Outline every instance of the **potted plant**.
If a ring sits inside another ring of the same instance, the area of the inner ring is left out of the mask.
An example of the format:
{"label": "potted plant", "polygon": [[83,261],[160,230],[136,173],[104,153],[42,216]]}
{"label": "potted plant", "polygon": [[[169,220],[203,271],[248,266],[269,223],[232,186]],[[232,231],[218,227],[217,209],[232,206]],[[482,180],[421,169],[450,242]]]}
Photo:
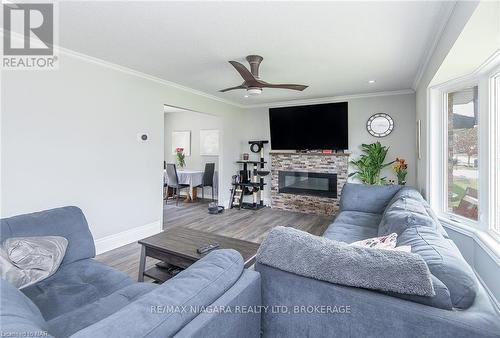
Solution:
{"label": "potted plant", "polygon": [[177,163],[180,168],[184,168],[185,166],[185,154],[183,153],[184,149],[185,148],[176,148],[176,159]]}
{"label": "potted plant", "polygon": [[397,176],[398,184],[401,185],[405,185],[406,183],[407,169],[407,164],[405,160],[404,159],[396,158],[396,160],[393,165],[393,169],[395,172]]}
{"label": "potted plant", "polygon": [[349,174],[349,177],[354,176],[358,177],[363,183],[373,185],[381,185],[386,183],[386,177],[381,177],[381,170],[386,167],[392,164],[393,162],[384,163],[389,147],[383,146],[378,142],[370,144],[362,144],[361,147],[363,153],[358,160],[350,161],[350,164],[356,167],[356,171]]}

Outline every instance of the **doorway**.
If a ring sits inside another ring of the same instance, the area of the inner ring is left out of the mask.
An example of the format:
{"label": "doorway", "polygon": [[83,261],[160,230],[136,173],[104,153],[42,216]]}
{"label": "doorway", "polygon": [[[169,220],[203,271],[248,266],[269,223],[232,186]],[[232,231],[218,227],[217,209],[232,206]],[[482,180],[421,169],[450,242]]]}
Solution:
{"label": "doorway", "polygon": [[170,227],[182,225],[181,219],[185,219],[191,214],[202,209],[207,210],[209,203],[217,202],[219,193],[219,183],[222,149],[222,123],[219,117],[209,114],[164,104],[164,180],[163,225],[164,229]]}

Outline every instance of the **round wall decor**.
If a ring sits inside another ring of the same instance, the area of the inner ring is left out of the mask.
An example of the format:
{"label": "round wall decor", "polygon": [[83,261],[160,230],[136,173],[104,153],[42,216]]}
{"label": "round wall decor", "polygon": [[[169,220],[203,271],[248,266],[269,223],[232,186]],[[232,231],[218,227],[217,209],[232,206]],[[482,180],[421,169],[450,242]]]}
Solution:
{"label": "round wall decor", "polygon": [[371,135],[379,138],[384,137],[388,135],[393,131],[394,127],[394,122],[391,116],[385,113],[376,113],[369,118],[367,122],[367,130]]}

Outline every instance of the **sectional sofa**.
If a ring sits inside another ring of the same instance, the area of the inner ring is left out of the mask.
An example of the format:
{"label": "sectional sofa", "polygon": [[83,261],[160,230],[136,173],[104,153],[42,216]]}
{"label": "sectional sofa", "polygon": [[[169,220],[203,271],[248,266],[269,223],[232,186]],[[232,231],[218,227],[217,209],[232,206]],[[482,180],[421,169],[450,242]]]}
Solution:
{"label": "sectional sofa", "polygon": [[[72,337],[359,337],[500,337],[500,318],[486,292],[421,195],[415,189],[396,186],[371,186],[346,184],[342,192],[340,212],[324,234],[325,238],[349,243],[394,232],[398,234],[398,245],[408,245],[424,259],[431,273],[435,295],[431,297],[392,293],[345,286],[303,276],[263,264],[256,263],[256,271],[244,270],[241,256],[233,250],[218,250],[211,253],[172,279],[161,285],[134,282],[126,275],[94,260],[95,250],[92,237],[83,213],[76,207],[61,208],[3,219],[0,223],[0,242],[10,237],[56,235],[67,237],[69,244],[62,265],[53,276],[20,291],[4,280],[0,280],[1,302],[0,320],[2,336],[31,336]],[[220,309],[242,306],[257,308],[262,305],[261,312],[241,313],[174,311],[183,307]],[[306,309],[296,313],[285,311],[298,306]],[[323,306],[336,311],[310,311]]]}
{"label": "sectional sofa", "polygon": [[[322,236],[329,239],[350,243],[368,238],[394,233],[398,234],[397,246],[411,246],[411,251],[420,255],[427,264],[431,274],[435,296],[429,297],[391,293],[339,285],[297,274],[264,264],[256,264],[256,270],[261,273],[263,306],[279,309],[292,309],[301,305],[305,311],[268,311],[262,315],[262,328],[264,337],[445,337],[500,337],[500,318],[487,293],[478,281],[474,273],[423,198],[415,189],[398,186],[372,186],[353,184],[346,184],[343,189],[340,204],[340,212]],[[327,306],[337,310],[329,313],[313,309],[323,309],[319,306]],[[294,261],[293,252],[289,260]],[[278,243],[276,250],[281,250]]]}
{"label": "sectional sofa", "polygon": [[0,243],[10,237],[58,235],[67,238],[69,242],[63,262],[55,274],[44,280],[20,291],[5,280],[0,279],[1,297],[0,336],[23,337],[46,336],[53,337],[200,337],[258,337],[260,332],[260,317],[259,313],[233,314],[216,310],[239,305],[256,306],[261,305],[260,290],[260,278],[257,272],[243,269],[243,260],[240,254],[233,250],[218,250],[209,254],[175,277],[161,285],[135,282],[125,274],[94,260],[95,252],[94,242],[86,220],[81,210],[75,207],[66,207],[3,219],[0,224]]}

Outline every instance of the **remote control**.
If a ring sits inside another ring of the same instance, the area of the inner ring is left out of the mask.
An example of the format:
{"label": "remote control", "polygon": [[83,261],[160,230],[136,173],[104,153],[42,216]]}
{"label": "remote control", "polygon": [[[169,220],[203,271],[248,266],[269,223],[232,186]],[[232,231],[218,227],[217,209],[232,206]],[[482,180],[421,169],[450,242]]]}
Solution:
{"label": "remote control", "polygon": [[203,246],[197,249],[197,251],[199,254],[203,254],[208,252],[219,247],[221,245],[218,243],[214,243],[212,244],[208,244],[210,245]]}

